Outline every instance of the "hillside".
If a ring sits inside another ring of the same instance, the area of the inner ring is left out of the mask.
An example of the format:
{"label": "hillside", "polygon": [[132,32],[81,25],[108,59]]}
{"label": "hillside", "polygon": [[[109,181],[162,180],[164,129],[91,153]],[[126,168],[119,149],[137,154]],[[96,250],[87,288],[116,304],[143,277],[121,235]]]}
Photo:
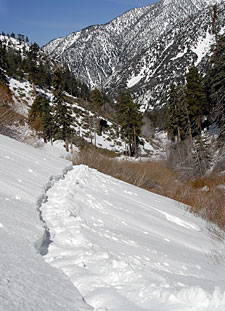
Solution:
{"label": "hillside", "polygon": [[69,162],[61,158],[60,159],[61,151],[50,147],[44,150],[38,150],[12,139],[0,135],[0,168],[1,172],[0,189],[0,235],[1,239],[0,248],[0,273],[1,277],[0,284],[0,309],[3,311],[28,311],[33,310],[48,311],[66,311],[70,310],[80,311],[93,310],[85,304],[81,295],[66,277],[58,270],[53,268],[46,264],[39,253],[40,247],[45,238],[45,224],[40,220],[39,209],[40,205],[45,198],[45,192],[55,180],[62,178],[65,173],[72,168]]}
{"label": "hillside", "polygon": [[52,57],[66,63],[77,76],[91,86],[105,87],[113,97],[119,89],[130,88],[136,99],[141,105],[144,110],[165,104],[169,81],[180,79],[192,62],[205,69],[205,56],[209,53],[210,45],[214,41],[212,33],[212,7],[207,7],[218,2],[217,27],[217,31],[224,33],[225,20],[224,3],[218,0],[210,1],[177,0],[169,1],[162,1],[146,7],[131,10],[104,25],[95,25],[69,35],[64,38],[55,39],[42,48]]}
{"label": "hillside", "polygon": [[[61,67],[63,83],[63,104],[68,109],[71,119],[71,130],[73,133],[72,141],[75,146],[90,146],[94,145],[101,149],[106,149],[121,154],[126,150],[126,141],[119,133],[119,126],[112,115],[106,114],[102,109],[101,118],[104,125],[100,134],[96,129],[96,111],[93,105],[90,101],[90,92],[86,85],[81,82],[59,63],[52,60],[36,45],[30,45],[17,39],[2,35],[0,38],[3,53],[2,68],[3,78],[0,91],[1,92],[0,109],[1,114],[0,119],[0,132],[3,134],[31,144],[37,144],[43,137],[43,130],[37,126],[40,121],[33,122],[34,126],[29,121],[29,114],[33,105],[37,99],[44,98],[53,116],[54,96],[54,81],[56,68]],[[151,139],[141,136],[140,155],[147,155],[158,156],[164,152],[164,147],[161,138]],[[52,140],[49,136],[48,141]],[[14,65],[17,60],[17,66]],[[35,52],[32,51],[35,47]]]}
{"label": "hillside", "polygon": [[[1,237],[0,252],[1,265],[0,302],[3,311],[28,311],[32,310],[79,311],[92,310],[83,299],[96,310],[144,311],[148,309],[174,311],[223,311],[225,306],[224,267],[224,243],[211,237],[204,221],[188,213],[185,207],[174,201],[138,188],[83,166],[77,166],[72,169],[71,165],[62,158],[62,152],[50,147],[38,150],[0,135],[0,160],[1,176],[0,199],[0,233]],[[52,243],[49,244],[48,232]],[[45,256],[41,258],[39,251]]]}

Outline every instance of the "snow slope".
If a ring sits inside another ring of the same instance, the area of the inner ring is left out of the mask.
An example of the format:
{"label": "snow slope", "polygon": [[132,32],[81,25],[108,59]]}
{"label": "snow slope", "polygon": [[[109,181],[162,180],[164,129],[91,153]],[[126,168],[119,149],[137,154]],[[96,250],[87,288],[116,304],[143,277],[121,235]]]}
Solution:
{"label": "snow slope", "polygon": [[204,221],[192,215],[176,202],[125,183],[100,173],[85,166],[76,166],[73,170],[68,172],[64,180],[60,180],[47,192],[48,200],[41,206],[43,217],[50,231],[53,242],[49,247],[49,252],[44,259],[54,267],[62,269],[82,294],[87,302],[97,310],[130,311],[179,311],[225,311],[225,267],[224,263],[225,253],[224,243],[212,238],[207,230],[207,226]]}
{"label": "snow slope", "polygon": [[77,311],[92,310],[84,301],[82,297],[73,285],[63,273],[47,264],[37,250],[41,244],[45,230],[42,223],[39,218],[38,208],[45,196],[45,190],[53,184],[54,180],[53,176],[58,178],[72,168],[68,161],[59,158],[61,151],[57,152],[57,150],[52,151],[50,146],[47,150],[38,150],[9,138],[0,135],[0,311],[42,311]]}
{"label": "snow slope", "polygon": [[[224,261],[225,251],[224,242],[215,240],[210,236],[205,222],[190,214],[176,202],[122,182],[84,166],[71,167],[67,161],[62,158],[62,151],[53,150],[49,145],[47,149],[38,150],[6,137],[0,135],[0,292],[0,311],[7,311],[65,311],[92,310],[85,302],[94,307],[96,311],[151,311],[221,311],[225,309],[225,276]],[[39,207],[46,227],[50,230],[52,242],[49,246],[49,252],[43,258],[38,252],[43,241],[45,229],[39,218]]]}

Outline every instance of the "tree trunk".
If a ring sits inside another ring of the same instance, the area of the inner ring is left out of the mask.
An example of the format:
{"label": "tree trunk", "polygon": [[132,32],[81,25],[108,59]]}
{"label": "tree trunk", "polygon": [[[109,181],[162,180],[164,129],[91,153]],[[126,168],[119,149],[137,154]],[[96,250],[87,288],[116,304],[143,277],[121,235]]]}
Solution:
{"label": "tree trunk", "polygon": [[70,144],[70,150],[72,154],[73,152],[73,148],[72,139],[71,137]]}
{"label": "tree trunk", "polygon": [[199,114],[198,117],[198,126],[200,131],[200,135],[202,130],[201,123],[201,118]]}
{"label": "tree trunk", "polygon": [[135,158],[137,158],[137,141],[136,130],[134,126],[134,139],[135,153]]}
{"label": "tree trunk", "polygon": [[36,99],[37,95],[36,88],[34,83],[33,81],[32,85],[34,93],[34,99]]}
{"label": "tree trunk", "polygon": [[68,139],[66,137],[65,143],[66,147],[66,151],[69,152],[69,146]]}
{"label": "tree trunk", "polygon": [[129,143],[128,147],[129,145],[128,149],[129,153],[129,157],[131,157],[131,144]]}
{"label": "tree trunk", "polygon": [[178,130],[177,128],[178,131],[178,135],[177,140],[178,144],[181,140],[180,129],[178,126]]}
{"label": "tree trunk", "polygon": [[45,133],[43,133],[44,144],[45,143],[47,143],[47,139]]}

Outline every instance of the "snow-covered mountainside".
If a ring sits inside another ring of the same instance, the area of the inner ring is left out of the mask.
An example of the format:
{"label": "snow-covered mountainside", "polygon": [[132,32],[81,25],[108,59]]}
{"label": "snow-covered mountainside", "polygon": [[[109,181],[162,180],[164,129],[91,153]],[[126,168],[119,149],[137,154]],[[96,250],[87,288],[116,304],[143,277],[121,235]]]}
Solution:
{"label": "snow-covered mountainside", "polygon": [[[78,99],[66,93],[65,97],[65,101],[72,110],[72,116],[74,120],[73,124],[73,128],[75,132],[74,144],[80,145],[80,139],[93,144],[100,148],[122,153],[126,150],[126,144],[125,142],[118,133],[118,126],[116,123],[109,120],[107,118],[103,119],[106,123],[106,127],[103,127],[101,135],[97,132],[95,136],[94,126],[95,122],[95,115],[82,99]],[[28,80],[20,81],[11,77],[9,80],[9,86],[12,96],[12,100],[6,114],[0,117],[0,133],[30,144],[35,145],[40,143],[36,133],[31,129],[27,123],[28,113],[31,106],[35,98],[33,86]],[[139,154],[144,156],[149,155],[154,158],[161,157],[165,152],[166,145],[164,146],[167,140],[161,135],[154,138],[141,137],[142,143],[139,148]],[[36,93],[45,94],[51,102],[53,98],[52,91],[36,87]],[[10,111],[14,111],[16,115],[14,117],[8,114]],[[23,122],[20,124],[18,116],[22,118]]]}
{"label": "snow-covered mountainside", "polygon": [[8,47],[12,47],[16,50],[21,52],[21,55],[25,49],[26,52],[27,51],[29,51],[29,46],[26,42],[18,40],[18,39],[4,35],[1,34],[0,36],[0,40],[3,44],[4,45]]}
{"label": "snow-covered mountainside", "polygon": [[[73,33],[66,37],[54,40],[42,48],[53,57],[61,60],[69,65],[71,69],[77,76],[93,86],[99,86],[104,84],[108,90],[115,92],[117,88],[132,87],[138,83],[138,87],[143,95],[140,99],[142,102],[144,95],[148,96],[143,105],[147,106],[149,100],[153,106],[157,103],[158,99],[157,95],[163,87],[159,82],[163,80],[166,75],[163,71],[159,74],[159,68],[162,68],[162,64],[179,77],[181,72],[175,73],[178,68],[185,73],[187,66],[198,58],[198,63],[200,63],[204,55],[201,55],[201,60],[197,54],[197,47],[200,43],[208,52],[211,41],[207,36],[211,37],[212,9],[206,7],[216,3],[222,3],[218,8],[218,18],[217,23],[220,30],[225,24],[224,4],[219,0],[163,0],[155,4],[141,8],[131,10],[113,20],[107,24],[91,26],[78,32]],[[182,55],[186,55],[184,64],[181,67],[172,65],[172,60],[181,58]],[[150,97],[147,90],[148,88],[156,93]],[[193,29],[198,31],[193,37]],[[186,52],[187,45],[190,49]],[[185,36],[184,40],[181,40],[184,34]],[[172,55],[167,53],[173,51]],[[179,37],[180,41],[176,42]],[[207,39],[204,41],[205,35]]]}
{"label": "snow-covered mountainside", "polygon": [[44,150],[38,150],[12,139],[0,135],[0,170],[1,174],[0,181],[0,294],[0,311],[80,311],[93,310],[83,300],[82,296],[63,273],[47,264],[39,253],[39,249],[45,233],[44,224],[40,219],[38,210],[42,201],[46,199],[45,192],[52,185],[54,180],[53,175],[57,179],[72,168],[71,164],[62,158],[60,159],[61,152],[49,147]]}
{"label": "snow-covered mountainside", "polygon": [[[18,140],[33,144],[41,143],[37,139],[42,135],[33,131],[28,124],[28,115],[37,95],[41,95],[47,98],[52,106],[53,102],[53,89],[50,83],[46,84],[37,79],[35,84],[29,79],[32,72],[25,72],[22,66],[20,72],[15,73],[16,68],[13,68],[11,75],[7,75],[5,70],[2,71],[7,82],[0,90],[0,133],[9,136]],[[77,84],[77,97],[83,93],[83,98],[76,97],[64,92],[64,101],[70,110],[73,121],[72,127],[74,131],[73,144],[80,146],[86,142],[94,144],[99,148],[106,149],[119,153],[123,153],[126,149],[127,145],[124,139],[118,133],[119,129],[118,124],[102,116],[103,123],[101,133],[96,130],[96,118],[93,105],[84,99],[84,95],[89,96],[88,89],[81,89],[83,85]],[[1,35],[0,42],[6,49],[6,51],[10,50],[13,54],[16,50],[16,55],[22,59],[27,60],[28,55],[24,51],[32,51],[33,47],[24,42],[9,36]],[[139,155],[147,155],[156,156],[161,155],[164,151],[163,143],[160,137],[155,139],[141,137],[141,143],[139,149]],[[41,76],[48,76],[51,81],[50,75],[54,68],[55,63],[37,46],[35,46],[35,53],[37,56],[34,63],[32,63],[31,68],[35,73],[34,66],[35,62],[37,63],[42,62],[43,66],[49,70],[48,72],[42,72]]]}
{"label": "snow-covered mountainside", "polygon": [[[215,36],[212,32],[212,10],[211,7],[197,13],[178,23],[170,30],[163,34],[146,49],[134,57],[126,67],[117,70],[108,80],[105,84],[106,89],[110,92],[127,87],[131,89],[138,101],[142,106],[143,110],[150,109],[157,106],[161,106],[166,103],[169,87],[172,81],[183,82],[185,74],[193,62],[199,68],[203,75],[207,69],[207,65],[209,58],[211,45],[215,43]],[[218,33],[223,34],[225,30],[225,3],[218,6],[217,15],[217,29]]]}

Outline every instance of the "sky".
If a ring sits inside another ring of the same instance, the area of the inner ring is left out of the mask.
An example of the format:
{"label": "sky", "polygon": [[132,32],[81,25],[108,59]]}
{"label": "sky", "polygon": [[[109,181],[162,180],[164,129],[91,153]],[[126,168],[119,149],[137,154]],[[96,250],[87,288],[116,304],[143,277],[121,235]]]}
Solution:
{"label": "sky", "polygon": [[52,39],[64,36],[94,24],[104,24],[128,10],[137,7],[147,6],[160,0],[40,0],[36,1],[26,0],[0,0],[0,18],[1,24],[0,31],[7,33],[23,34],[29,38],[30,42],[37,42],[41,47]]}

